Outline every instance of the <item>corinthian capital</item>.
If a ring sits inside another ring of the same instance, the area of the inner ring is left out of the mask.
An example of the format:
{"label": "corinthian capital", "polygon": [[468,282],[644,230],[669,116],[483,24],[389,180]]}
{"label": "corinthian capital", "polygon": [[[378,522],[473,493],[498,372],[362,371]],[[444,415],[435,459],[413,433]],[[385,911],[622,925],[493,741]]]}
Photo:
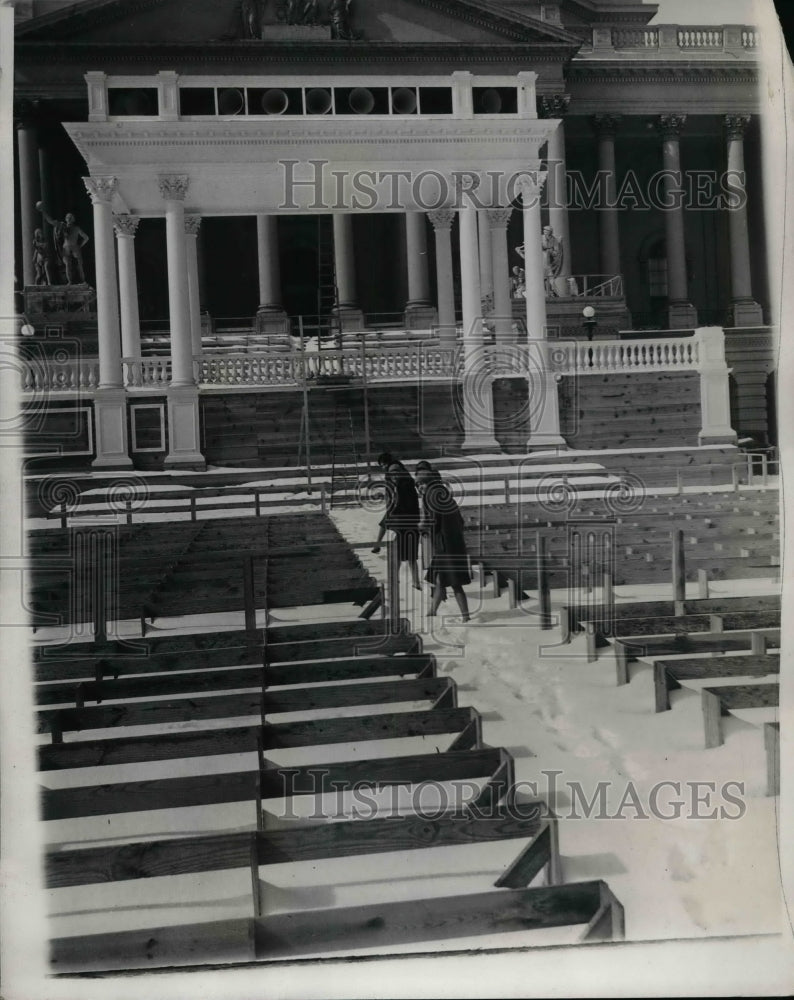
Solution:
{"label": "corinthian capital", "polygon": [[114,176],[99,176],[95,177],[83,177],[84,184],[93,204],[103,203],[110,204],[118,188],[118,179]]}
{"label": "corinthian capital", "polygon": [[751,116],[747,115],[725,115],[724,122],[727,138],[732,140],[744,138],[745,131],[751,120]]}
{"label": "corinthian capital", "polygon": [[566,114],[570,103],[570,95],[566,94],[542,95],[538,101],[538,109],[539,117],[547,119],[561,118]]}
{"label": "corinthian capital", "polygon": [[140,217],[127,214],[120,214],[115,216],[113,221],[115,231],[118,236],[134,237],[140,221]]}
{"label": "corinthian capital", "polygon": [[515,189],[521,196],[524,208],[540,202],[541,193],[546,179],[546,172],[532,171],[534,172],[518,175],[515,179]]}
{"label": "corinthian capital", "polygon": [[488,220],[489,228],[495,230],[506,229],[512,215],[513,207],[509,207],[494,208],[486,209],[486,215]]}
{"label": "corinthian capital", "polygon": [[450,230],[455,218],[456,213],[453,209],[447,208],[442,208],[427,212],[428,216],[433,226],[435,231],[444,230]]}
{"label": "corinthian capital", "polygon": [[200,215],[185,215],[184,220],[186,235],[193,236],[198,236],[200,229],[202,218]]}
{"label": "corinthian capital", "polygon": [[173,175],[162,175],[158,177],[158,183],[161,195],[165,200],[182,201],[185,199],[189,185],[189,176],[182,174],[175,174]]}
{"label": "corinthian capital", "polygon": [[679,139],[681,131],[686,121],[686,115],[674,114],[668,115],[660,115],[657,120],[656,125],[657,130],[664,140]]}
{"label": "corinthian capital", "polygon": [[594,116],[593,122],[596,132],[599,137],[610,137],[614,138],[622,120],[622,116],[611,114],[599,114]]}

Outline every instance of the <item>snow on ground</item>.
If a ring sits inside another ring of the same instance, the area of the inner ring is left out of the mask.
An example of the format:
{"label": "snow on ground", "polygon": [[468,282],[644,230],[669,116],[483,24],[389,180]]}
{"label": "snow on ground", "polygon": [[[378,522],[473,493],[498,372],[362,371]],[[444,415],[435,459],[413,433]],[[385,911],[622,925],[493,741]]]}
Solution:
{"label": "snow on ground", "polygon": [[[423,619],[428,597],[411,589],[404,566],[402,615],[412,617],[428,651],[438,656],[439,672],[457,680],[460,704],[476,706],[482,713],[484,742],[507,748],[515,757],[519,799],[545,798],[560,817],[560,847],[565,881],[604,878],[626,909],[627,939],[640,940],[778,932],[782,926],[775,799],[765,796],[765,761],[762,730],[732,717],[725,719],[725,745],[705,751],[699,696],[686,688],[672,694],[672,711],[654,713],[652,669],[646,664],[633,664],[631,684],[617,689],[612,648],[601,650],[597,663],[585,662],[583,638],[560,646],[558,629],[542,632],[533,617],[534,601],[510,612],[505,597],[480,599],[474,586],[467,587],[473,622],[462,626],[452,599],[441,609],[449,618]],[[376,536],[377,515],[349,508],[331,513],[340,531],[351,543],[365,542]],[[713,595],[775,592],[773,581],[726,581],[712,586]],[[617,600],[669,598],[663,585],[617,587]],[[361,560],[376,579],[385,577],[385,556],[359,550]],[[495,858],[491,845],[480,849],[484,863]],[[552,601],[564,599],[564,592],[552,592]]]}

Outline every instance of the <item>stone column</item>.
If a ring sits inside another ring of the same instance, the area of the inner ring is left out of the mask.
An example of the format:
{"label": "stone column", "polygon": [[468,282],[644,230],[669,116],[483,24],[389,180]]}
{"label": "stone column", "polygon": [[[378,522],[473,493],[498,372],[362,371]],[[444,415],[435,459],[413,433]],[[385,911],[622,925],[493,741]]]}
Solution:
{"label": "stone column", "polygon": [[170,328],[171,340],[171,380],[167,390],[168,410],[169,448],[165,461],[165,468],[203,469],[207,466],[200,449],[198,390],[194,378],[185,225],[184,201],[189,185],[189,178],[185,175],[164,175],[157,179],[165,205]]}
{"label": "stone column", "polygon": [[334,213],[333,218],[335,273],[336,279],[340,323],[342,330],[363,330],[363,315],[358,306],[354,254],[352,214]]}
{"label": "stone column", "polygon": [[[566,294],[566,280],[572,273],[572,253],[570,239],[568,210],[565,139],[564,122],[561,120],[557,128],[548,141],[546,158],[547,162],[547,177],[546,186],[549,222],[555,236],[562,240],[563,258],[558,280],[562,287],[558,288],[559,294]],[[562,119],[566,113],[570,102],[570,95],[561,94],[542,97],[539,103],[539,113],[541,118]]]}
{"label": "stone column", "polygon": [[406,256],[408,288],[408,300],[405,310],[404,322],[407,329],[429,329],[436,324],[438,316],[430,301],[426,227],[424,212],[408,210],[405,214]]}
{"label": "stone column", "polygon": [[429,218],[434,228],[436,263],[438,322],[439,339],[443,346],[454,346],[456,339],[456,321],[451,234],[452,225],[456,214],[454,210],[444,208],[429,212]]}
{"label": "stone column", "polygon": [[115,176],[84,177],[84,184],[91,198],[93,206],[99,364],[99,385],[94,396],[96,458],[91,465],[96,468],[127,468],[133,465],[128,455],[128,432],[127,411],[121,360],[120,325],[113,223],[112,202],[118,183]]}
{"label": "stone column", "polygon": [[726,362],[725,349],[725,335],[721,326],[696,329],[695,335],[698,341],[701,400],[701,419],[702,427],[698,437],[699,444],[723,444],[736,445],[737,436],[731,425],[729,390],[729,369]]}
{"label": "stone column", "polygon": [[122,358],[140,358],[141,354],[138,292],[135,253],[135,237],[140,219],[136,216],[124,214],[115,216],[114,223],[118,255],[119,273],[119,297],[120,301]]}
{"label": "stone column", "polygon": [[750,251],[745,184],[744,141],[745,131],[750,122],[750,116],[736,115],[725,115],[727,146],[727,165],[729,181],[733,192],[732,203],[728,207],[729,219],[731,269],[731,301],[730,314],[733,327],[763,326],[763,313],[761,307],[753,298],[750,259]]}
{"label": "stone column", "polygon": [[[44,220],[35,207],[40,196],[38,171],[39,167],[36,130],[35,125],[25,118],[17,123],[17,141],[19,172],[19,196],[22,266],[22,271],[18,276],[25,287],[34,284],[33,249],[33,235],[35,228],[44,226]],[[52,207],[45,205],[46,209],[52,214]]]}
{"label": "stone column", "polygon": [[497,343],[513,342],[513,330],[512,307],[507,236],[507,229],[512,213],[512,207],[487,209],[485,213],[490,229],[490,238],[492,257],[493,291],[493,313],[495,329],[495,339]]}
{"label": "stone column", "polygon": [[547,336],[546,303],[541,242],[541,219],[540,198],[545,175],[539,174],[536,179],[528,176],[521,178],[520,185],[522,200],[528,343],[527,348],[527,370],[530,434],[527,444],[528,449],[558,448],[567,445],[560,433],[557,381],[550,369]]}
{"label": "stone column", "polygon": [[657,122],[657,128],[662,138],[664,187],[662,193],[665,222],[668,283],[668,321],[670,330],[697,326],[697,313],[689,301],[686,259],[685,226],[683,200],[683,187],[680,157],[680,132],[686,120],[686,115],[661,115]]}
{"label": "stone column", "polygon": [[478,227],[480,274],[480,289],[483,315],[490,315],[493,309],[494,282],[490,224],[485,210],[478,210]]}
{"label": "stone column", "polygon": [[198,255],[198,239],[201,223],[201,215],[184,215],[188,292],[188,301],[190,321],[191,341],[191,352],[194,359],[202,357],[202,333],[199,282]]}
{"label": "stone column", "polygon": [[494,436],[494,425],[492,379],[487,353],[483,345],[482,307],[480,279],[478,211],[470,204],[464,204],[460,211],[460,249],[464,370],[462,380],[464,434],[463,451],[497,451],[498,445]]}
{"label": "stone column", "polygon": [[278,224],[276,215],[258,214],[256,218],[257,224],[258,274],[259,282],[259,304],[256,317],[256,331],[261,334],[284,334],[288,333],[287,318],[282,303],[278,231]]}
{"label": "stone column", "polygon": [[615,148],[615,137],[621,118],[615,115],[597,115],[594,120],[598,139],[598,159],[599,171],[606,179],[601,189],[607,202],[600,212],[600,250],[601,270],[604,275],[612,276],[622,274],[620,255],[620,244],[618,211],[616,206],[617,190]]}

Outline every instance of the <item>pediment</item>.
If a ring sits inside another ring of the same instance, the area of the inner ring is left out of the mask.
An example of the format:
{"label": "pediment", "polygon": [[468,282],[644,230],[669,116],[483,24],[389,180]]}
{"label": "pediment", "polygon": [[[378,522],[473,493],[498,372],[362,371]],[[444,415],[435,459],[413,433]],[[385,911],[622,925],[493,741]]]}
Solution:
{"label": "pediment", "polygon": [[289,44],[294,41],[354,44],[359,41],[405,45],[426,43],[462,45],[500,43],[578,47],[581,41],[558,25],[549,24],[493,0],[349,0],[299,0],[87,0],[59,11],[31,19],[16,28],[19,42],[48,42],[59,41],[94,44],[196,44],[242,40]]}

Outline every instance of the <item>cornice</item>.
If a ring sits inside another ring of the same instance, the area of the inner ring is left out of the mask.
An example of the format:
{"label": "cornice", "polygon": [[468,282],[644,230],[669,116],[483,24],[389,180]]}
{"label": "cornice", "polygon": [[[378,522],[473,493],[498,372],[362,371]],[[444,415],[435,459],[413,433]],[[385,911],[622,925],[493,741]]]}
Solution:
{"label": "cornice", "polygon": [[205,65],[209,63],[232,64],[237,71],[247,64],[258,66],[277,64],[356,64],[394,62],[401,64],[439,60],[453,61],[466,65],[476,62],[506,62],[515,60],[560,64],[570,62],[573,46],[545,42],[495,43],[421,43],[383,42],[359,44],[337,41],[315,42],[262,42],[253,47],[251,42],[173,43],[150,43],[130,45],[126,43],[76,43],[65,46],[61,42],[17,42],[14,61],[21,65],[52,62],[77,64],[83,69],[94,67],[102,68],[143,63],[164,65],[168,63]]}
{"label": "cornice", "polygon": [[742,83],[758,83],[758,70],[756,64],[702,64],[698,66],[673,62],[653,62],[647,61],[634,64],[573,64],[568,68],[567,77],[569,83],[578,82],[623,83],[627,81],[640,81],[650,83],[667,83],[671,82],[700,83],[704,81]]}

